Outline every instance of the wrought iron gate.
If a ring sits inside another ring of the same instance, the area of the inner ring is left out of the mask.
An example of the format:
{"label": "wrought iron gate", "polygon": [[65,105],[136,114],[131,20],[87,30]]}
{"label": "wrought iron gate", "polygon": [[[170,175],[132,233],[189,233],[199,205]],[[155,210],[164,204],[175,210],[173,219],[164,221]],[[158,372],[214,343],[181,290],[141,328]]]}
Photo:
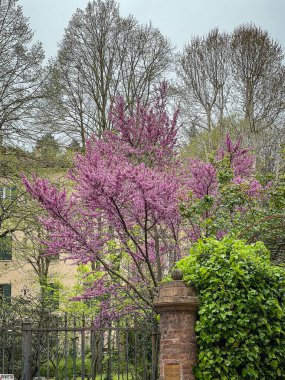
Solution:
{"label": "wrought iron gate", "polygon": [[27,380],[36,379],[50,379],[61,380],[68,379],[111,380],[153,380],[157,378],[158,337],[156,327],[149,321],[134,320],[124,325],[119,323],[103,328],[96,328],[91,325],[87,325],[84,319],[79,321],[74,317],[71,322],[65,314],[64,319],[59,319],[56,326],[42,325],[34,328],[29,321],[22,322],[22,326],[1,325],[0,330],[0,373],[13,373],[16,379]]}

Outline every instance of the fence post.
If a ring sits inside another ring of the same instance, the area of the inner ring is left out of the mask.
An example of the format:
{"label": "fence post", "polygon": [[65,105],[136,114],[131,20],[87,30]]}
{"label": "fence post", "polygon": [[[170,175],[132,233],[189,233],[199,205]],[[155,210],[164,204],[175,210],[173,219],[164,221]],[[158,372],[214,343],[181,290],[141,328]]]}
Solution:
{"label": "fence post", "polygon": [[32,350],[32,338],[31,323],[26,321],[22,323],[22,380],[31,380],[31,372]]}
{"label": "fence post", "polygon": [[157,330],[157,326],[153,325],[152,328],[152,375],[151,380],[156,380],[157,376],[157,365],[158,367],[157,358],[157,353],[158,343],[157,341],[158,337]]}
{"label": "fence post", "polygon": [[160,315],[160,380],[195,380],[192,370],[196,362],[197,346],[195,336],[196,311],[198,306],[198,298],[194,290],[190,287],[186,286],[182,279],[182,271],[176,270],[172,275],[173,281],[166,283],[160,284],[158,296],[154,299],[154,306],[156,310]]}

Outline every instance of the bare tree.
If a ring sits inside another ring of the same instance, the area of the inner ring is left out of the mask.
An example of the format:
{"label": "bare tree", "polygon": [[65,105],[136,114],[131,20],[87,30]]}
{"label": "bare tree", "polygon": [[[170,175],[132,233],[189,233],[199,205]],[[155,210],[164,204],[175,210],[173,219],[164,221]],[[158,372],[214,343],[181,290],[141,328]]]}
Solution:
{"label": "bare tree", "polygon": [[169,42],[158,30],[149,25],[141,25],[131,16],[124,18],[120,16],[118,6],[114,0],[98,0],[89,2],[85,11],[77,10],[65,31],[56,60],[51,63],[51,75],[46,87],[47,91],[47,101],[42,103],[40,120],[46,125],[53,126],[55,131],[59,131],[72,140],[78,141],[84,147],[87,136],[94,134],[100,137],[103,131],[111,127],[108,115],[114,97],[121,95],[127,100],[128,107],[132,107],[138,97],[147,101],[154,87],[171,64],[171,54],[172,50]]}
{"label": "bare tree", "polygon": [[234,30],[231,40],[231,65],[236,88],[240,97],[240,104],[241,110],[251,133],[257,133],[273,125],[284,110],[285,82],[285,70],[283,64],[283,54],[281,46],[269,37],[268,33],[253,25],[243,25]]}
{"label": "bare tree", "polygon": [[[211,132],[213,126],[219,121],[223,120],[229,91],[229,36],[224,33],[220,33],[217,29],[213,29],[205,37],[194,37],[188,45],[186,45],[177,65],[177,71],[179,82],[178,91],[184,113],[190,122],[194,127],[195,131],[200,130],[204,130]],[[209,144],[211,147],[211,140]]]}
{"label": "bare tree", "polygon": [[245,121],[245,130],[241,131],[248,143],[255,148],[258,158],[257,163],[261,170],[274,172],[277,177],[280,170],[281,160],[281,148],[284,143],[284,115],[285,105],[284,101],[285,93],[285,70],[283,62],[283,52],[281,46],[268,35],[268,33],[251,24],[238,27],[233,33],[231,40],[231,64],[235,89],[236,93],[235,113],[240,114]]}
{"label": "bare tree", "polygon": [[1,144],[3,144],[3,140],[21,139],[28,136],[28,128],[24,128],[24,122],[28,120],[39,96],[39,89],[42,77],[41,64],[44,56],[41,44],[37,44],[31,45],[33,34],[29,28],[28,21],[23,15],[21,7],[16,5],[16,1],[12,0],[1,0],[0,3],[0,130]]}
{"label": "bare tree", "polygon": [[206,37],[195,37],[185,48],[177,64],[178,80],[177,91],[184,113],[186,126],[195,132],[189,136],[202,133],[208,136],[208,145],[202,147],[205,154],[214,147],[213,140],[217,141],[217,131],[223,139],[226,129],[230,130],[235,135],[242,135],[246,143],[255,148],[257,156],[257,163],[260,169],[267,171],[273,171],[278,175],[281,163],[281,147],[284,142],[285,70],[283,62],[283,53],[280,45],[269,37],[268,33],[251,24],[239,26],[231,35],[219,33],[217,29],[212,30]]}

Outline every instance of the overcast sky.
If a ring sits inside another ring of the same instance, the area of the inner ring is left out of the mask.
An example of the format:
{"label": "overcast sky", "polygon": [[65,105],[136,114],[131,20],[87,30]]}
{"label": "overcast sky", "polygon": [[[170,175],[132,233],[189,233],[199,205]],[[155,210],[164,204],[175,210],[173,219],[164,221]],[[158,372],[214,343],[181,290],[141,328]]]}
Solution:
{"label": "overcast sky", "polygon": [[[178,49],[182,49],[183,45],[194,35],[204,35],[214,27],[218,27],[222,31],[230,32],[238,25],[251,22],[267,30],[273,39],[278,41],[285,49],[285,0],[118,0],[122,15],[132,14],[142,23],[151,21],[154,27],[158,27],[163,34],[167,36]],[[19,0],[18,4],[22,4],[24,15],[30,18],[30,26],[35,32],[35,39],[42,42],[47,58],[55,55],[57,50],[57,44],[61,39],[69,20],[77,8],[85,9],[88,0]]]}

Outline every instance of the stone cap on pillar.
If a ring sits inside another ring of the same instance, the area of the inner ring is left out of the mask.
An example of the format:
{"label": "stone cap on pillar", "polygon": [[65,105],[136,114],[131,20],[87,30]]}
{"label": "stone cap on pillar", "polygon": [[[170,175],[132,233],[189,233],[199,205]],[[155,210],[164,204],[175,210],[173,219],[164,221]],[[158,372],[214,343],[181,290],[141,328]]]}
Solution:
{"label": "stone cap on pillar", "polygon": [[[158,291],[158,296],[154,298],[154,306],[155,310],[159,313],[167,311],[190,311],[194,312],[197,308],[199,303],[198,297],[195,291],[192,287],[186,285],[181,279],[163,283],[159,286]],[[179,274],[178,272],[173,275],[173,278],[179,278]]]}

